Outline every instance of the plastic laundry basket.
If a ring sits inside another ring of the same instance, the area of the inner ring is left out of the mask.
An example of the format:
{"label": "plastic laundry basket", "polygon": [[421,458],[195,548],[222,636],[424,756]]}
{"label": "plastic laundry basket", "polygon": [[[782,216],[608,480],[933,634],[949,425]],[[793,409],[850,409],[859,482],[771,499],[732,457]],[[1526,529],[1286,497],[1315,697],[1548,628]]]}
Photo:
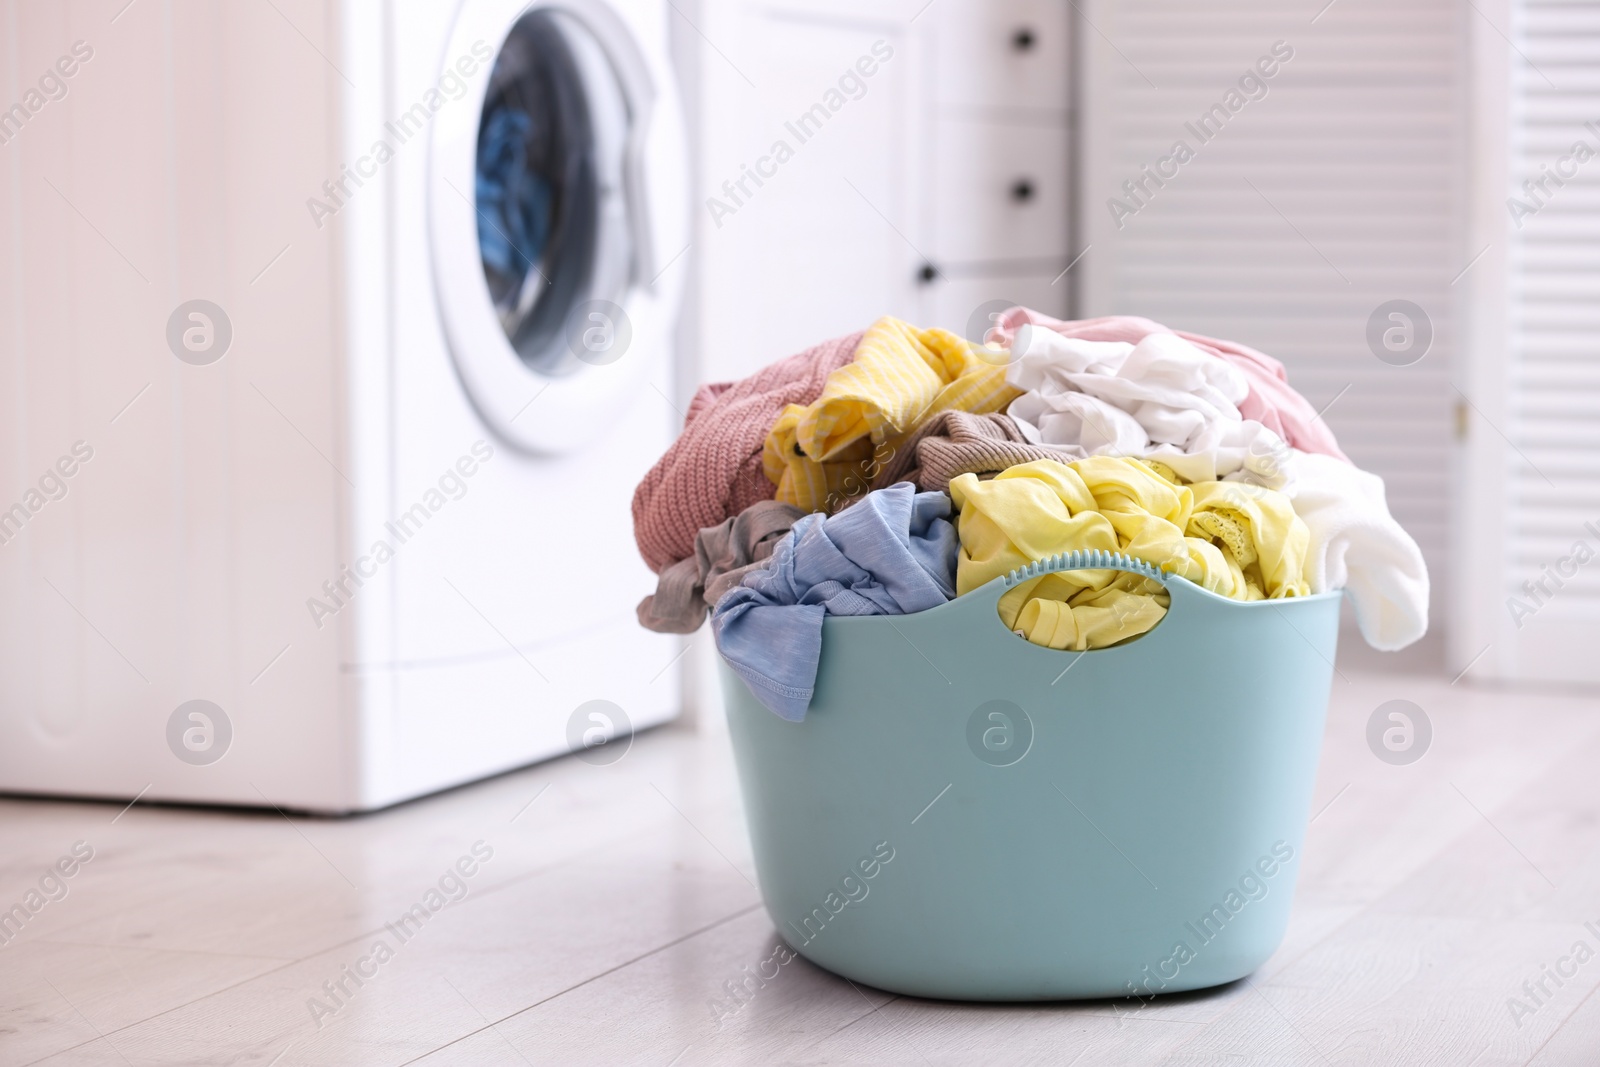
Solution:
{"label": "plastic laundry basket", "polygon": [[[1031,564],[935,609],[906,616],[826,619],[815,694],[804,722],[788,723],[762,707],[724,663],[723,688],[761,888],[771,919],[795,950],[823,968],[882,989],[920,996],[980,1000],[1029,1000],[1144,995],[1218,985],[1251,973],[1277,948],[1286,927],[1314,782],[1336,647],[1340,593],[1249,603],[1228,600],[1127,557],[1084,551]],[[1080,654],[1042,649],[1007,631],[995,611],[1002,592],[1048,571],[1090,568],[1126,569],[1161,581],[1172,595],[1169,612],[1148,634],[1122,645]]]}

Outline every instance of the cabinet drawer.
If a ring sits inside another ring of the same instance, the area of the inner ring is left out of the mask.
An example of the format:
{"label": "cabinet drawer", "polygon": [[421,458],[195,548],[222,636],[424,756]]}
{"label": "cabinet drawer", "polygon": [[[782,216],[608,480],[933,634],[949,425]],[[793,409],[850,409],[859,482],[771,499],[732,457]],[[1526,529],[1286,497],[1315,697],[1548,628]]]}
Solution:
{"label": "cabinet drawer", "polygon": [[1065,318],[1067,310],[1070,275],[1056,282],[1058,272],[1045,274],[1009,274],[979,278],[969,277],[939,278],[923,286],[919,324],[945,328],[977,342],[993,323],[993,316],[1011,306],[1022,305],[1053,316]]}
{"label": "cabinet drawer", "polygon": [[934,197],[930,253],[936,261],[1009,260],[1062,256],[1068,247],[1069,168],[1069,137],[1064,126],[998,122],[945,116],[934,119],[929,175]]}
{"label": "cabinet drawer", "polygon": [[942,105],[1068,109],[1071,51],[1069,41],[1072,6],[1059,0],[936,0],[923,17],[933,21],[935,102]]}

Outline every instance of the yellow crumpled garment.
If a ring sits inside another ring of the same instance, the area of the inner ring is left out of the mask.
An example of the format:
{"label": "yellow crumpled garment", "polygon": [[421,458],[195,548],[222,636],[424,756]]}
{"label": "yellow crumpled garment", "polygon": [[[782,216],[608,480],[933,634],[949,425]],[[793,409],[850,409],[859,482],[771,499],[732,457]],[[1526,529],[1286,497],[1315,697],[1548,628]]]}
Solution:
{"label": "yellow crumpled garment", "polygon": [[944,329],[919,329],[892,317],[883,317],[867,329],[850,362],[831,373],[819,398],[809,406],[789,405],[774,423],[763,447],[763,470],[777,487],[776,499],[811,511],[835,511],[841,497],[861,493],[898,444],[930,416],[952,408],[978,414],[1001,410],[1020,393],[1005,382],[1006,365],[986,360],[983,349]]}
{"label": "yellow crumpled garment", "polygon": [[[957,571],[957,594],[964,594],[1028,562],[1071,550],[1119,551],[1155,565],[1221,595],[1244,600],[1308,595],[1304,573],[1310,533],[1283,493],[1233,481],[1179,485],[1158,466],[1128,457],[1097,456],[1065,463],[1043,459],[1009,468],[988,482],[966,473],[950,482],[962,548]],[[1110,646],[1147,632],[1164,616],[1171,599],[1156,582],[1128,572],[1101,569],[1058,572],[1021,583],[999,599],[1001,621],[1037,645],[1079,651]]]}

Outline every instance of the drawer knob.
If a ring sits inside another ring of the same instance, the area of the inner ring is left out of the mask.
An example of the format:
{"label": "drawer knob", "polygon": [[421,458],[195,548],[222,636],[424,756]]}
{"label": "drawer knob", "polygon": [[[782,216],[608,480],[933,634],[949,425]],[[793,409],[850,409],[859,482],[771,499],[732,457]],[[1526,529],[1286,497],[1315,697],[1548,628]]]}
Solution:
{"label": "drawer knob", "polygon": [[938,272],[936,267],[930,262],[924,262],[919,269],[917,273],[917,278],[920,283],[924,285],[932,284],[938,278]]}
{"label": "drawer knob", "polygon": [[1033,198],[1035,191],[1033,183],[1028,178],[1019,178],[1011,184],[1010,192],[1011,198],[1018,203],[1024,203],[1029,201]]}
{"label": "drawer knob", "polygon": [[1029,27],[1024,26],[1017,29],[1012,35],[1011,42],[1014,49],[1019,52],[1026,52],[1031,50],[1037,41],[1033,30]]}

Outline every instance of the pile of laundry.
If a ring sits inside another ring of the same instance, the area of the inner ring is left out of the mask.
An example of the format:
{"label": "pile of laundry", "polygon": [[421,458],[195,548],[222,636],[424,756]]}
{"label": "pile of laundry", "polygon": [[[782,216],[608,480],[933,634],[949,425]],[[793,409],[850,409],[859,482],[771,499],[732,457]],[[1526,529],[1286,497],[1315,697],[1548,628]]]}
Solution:
{"label": "pile of laundry", "polygon": [[[1066,551],[1097,549],[1132,555],[1223,596],[1248,602],[1346,590],[1366,641],[1379,650],[1399,650],[1427,629],[1428,577],[1419,548],[1388,512],[1381,478],[1353,467],[1310,402],[1290,387],[1282,364],[1256,350],[1127,316],[1063,322],[1019,306],[1001,314],[983,345],[890,318],[780,361],[739,382],[705,385],[693,398],[681,436],[638,486],[632,503],[636,541],[660,582],[638,608],[640,623],[661,632],[693,633],[710,613],[718,650],[764,705],[786,719],[802,720],[813,693],[826,615],[904,615],[938,606],[1026,563]],[[1148,632],[1165,615],[1170,599],[1159,583],[1126,571],[1084,570],[1048,574],[1017,585],[999,600],[1003,624],[1034,644],[1075,652],[1108,647]]]}

